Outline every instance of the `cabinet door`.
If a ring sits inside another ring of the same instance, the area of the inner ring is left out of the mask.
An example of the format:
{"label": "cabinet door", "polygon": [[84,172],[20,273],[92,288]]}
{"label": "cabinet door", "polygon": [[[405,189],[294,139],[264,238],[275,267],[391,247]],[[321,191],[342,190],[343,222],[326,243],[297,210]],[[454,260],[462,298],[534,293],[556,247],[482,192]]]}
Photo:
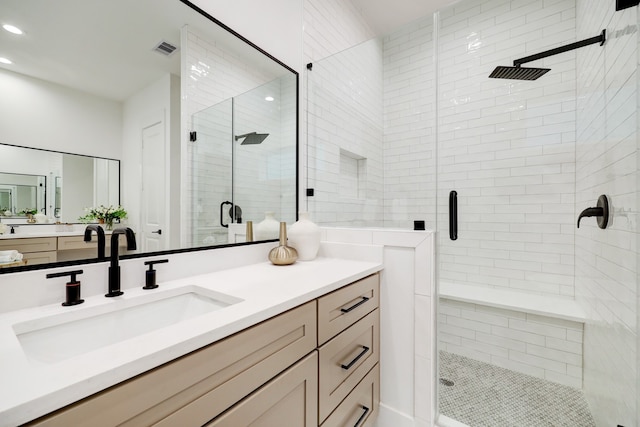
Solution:
{"label": "cabinet door", "polygon": [[306,427],[317,426],[317,367],[318,359],[317,352],[315,351],[308,356],[220,416],[205,426],[210,427],[272,427],[276,426],[297,427]]}

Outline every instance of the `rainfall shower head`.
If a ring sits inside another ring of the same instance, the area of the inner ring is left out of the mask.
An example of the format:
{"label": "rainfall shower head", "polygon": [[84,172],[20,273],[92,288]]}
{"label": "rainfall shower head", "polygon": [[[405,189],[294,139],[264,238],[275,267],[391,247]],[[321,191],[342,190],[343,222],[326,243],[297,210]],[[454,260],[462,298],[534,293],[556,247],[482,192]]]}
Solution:
{"label": "rainfall shower head", "polygon": [[547,73],[551,69],[543,68],[533,68],[521,67],[522,64],[541,59],[561,53],[573,50],[596,43],[600,43],[601,47],[606,42],[606,29],[603,29],[600,35],[584,40],[533,55],[518,59],[513,61],[513,66],[499,66],[490,74],[489,78],[496,78],[522,80],[535,80]]}
{"label": "rainfall shower head", "polygon": [[534,68],[515,66],[499,66],[488,76],[491,78],[512,79],[517,80],[535,80],[547,73],[551,69],[545,68]]}
{"label": "rainfall shower head", "polygon": [[255,132],[235,136],[235,141],[244,138],[240,145],[247,145],[258,144],[262,143],[264,139],[265,139],[270,135],[267,133],[263,134],[259,134]]}

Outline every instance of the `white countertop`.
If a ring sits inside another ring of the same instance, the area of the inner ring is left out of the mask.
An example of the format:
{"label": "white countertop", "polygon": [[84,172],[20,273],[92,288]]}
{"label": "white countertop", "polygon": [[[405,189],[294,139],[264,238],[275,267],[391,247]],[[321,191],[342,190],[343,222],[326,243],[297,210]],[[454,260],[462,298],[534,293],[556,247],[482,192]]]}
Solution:
{"label": "white countertop", "polygon": [[[163,283],[155,290],[127,289],[122,297],[110,298],[94,296],[85,299],[85,303],[71,307],[63,307],[58,304],[9,312],[0,315],[0,408],[0,427],[14,426],[34,419],[237,332],[380,270],[383,266],[379,263],[328,258],[318,258],[311,262],[298,262],[289,266],[275,266],[267,262]],[[239,303],[148,333],[58,362],[47,364],[30,361],[23,351],[11,325],[57,314],[91,310],[154,292],[194,285],[242,299]]]}

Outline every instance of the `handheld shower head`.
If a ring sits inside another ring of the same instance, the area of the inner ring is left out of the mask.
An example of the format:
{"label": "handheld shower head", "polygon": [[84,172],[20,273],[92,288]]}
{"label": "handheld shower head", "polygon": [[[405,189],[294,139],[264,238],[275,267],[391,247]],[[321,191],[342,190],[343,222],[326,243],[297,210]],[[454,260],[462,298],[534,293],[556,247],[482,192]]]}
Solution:
{"label": "handheld shower head", "polygon": [[235,141],[237,141],[244,138],[240,145],[246,145],[259,144],[263,142],[269,135],[268,133],[263,134],[259,134],[255,132],[235,136]]}

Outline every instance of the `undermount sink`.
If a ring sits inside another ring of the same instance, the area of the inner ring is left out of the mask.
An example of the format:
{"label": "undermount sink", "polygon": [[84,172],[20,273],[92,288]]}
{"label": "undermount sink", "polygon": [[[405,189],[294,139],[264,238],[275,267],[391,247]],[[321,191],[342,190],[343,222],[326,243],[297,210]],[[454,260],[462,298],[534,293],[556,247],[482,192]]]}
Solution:
{"label": "undermount sink", "polygon": [[94,307],[87,307],[83,310],[77,310],[14,324],[13,329],[25,354],[31,362],[44,364],[55,363],[69,358],[118,343],[137,336],[155,331],[195,317],[217,311],[242,301],[238,298],[212,291],[196,286],[187,286],[182,288],[156,292]]}

